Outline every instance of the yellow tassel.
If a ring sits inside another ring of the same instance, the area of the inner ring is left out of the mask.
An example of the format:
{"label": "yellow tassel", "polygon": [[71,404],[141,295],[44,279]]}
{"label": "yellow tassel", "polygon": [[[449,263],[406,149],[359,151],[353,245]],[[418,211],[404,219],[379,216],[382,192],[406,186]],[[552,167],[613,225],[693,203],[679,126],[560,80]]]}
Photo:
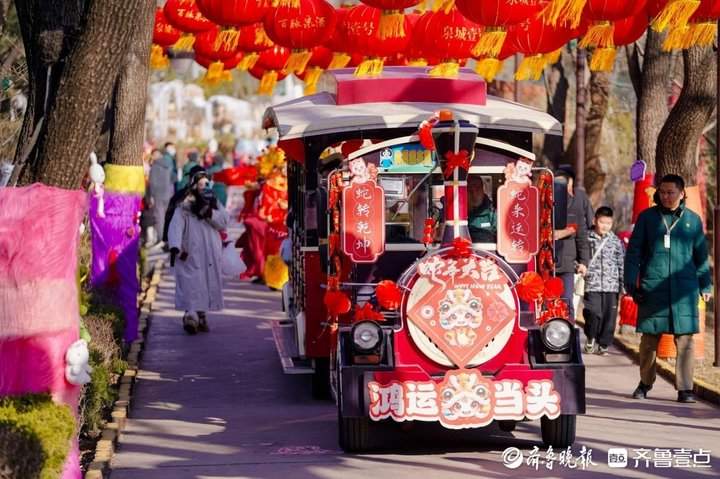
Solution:
{"label": "yellow tassel", "polygon": [[404,38],[406,34],[404,27],[405,20],[403,12],[399,10],[384,10],[381,15],[378,30],[378,37],[383,40],[389,38]]}
{"label": "yellow tassel", "polygon": [[477,43],[473,48],[472,53],[475,57],[490,56],[496,57],[499,55],[505,40],[507,33],[503,28],[486,28],[484,32],[481,35]]}
{"label": "yellow tassel", "polygon": [[613,38],[614,30],[614,24],[608,21],[601,21],[593,24],[588,30],[578,45],[582,48],[595,47],[605,48],[614,46]]}
{"label": "yellow tassel", "polygon": [[230,28],[221,31],[217,36],[215,41],[214,48],[217,51],[223,49],[227,51],[236,50],[239,38],[239,33],[235,28]]}
{"label": "yellow tassel", "polygon": [[503,62],[496,58],[486,58],[479,61],[478,59],[475,70],[477,74],[481,76],[488,82],[493,81],[503,66]]}
{"label": "yellow tassel", "polygon": [[335,52],[332,59],[328,69],[336,69],[345,68],[351,60],[351,56],[345,53],[339,52]]}
{"label": "yellow tassel", "polygon": [[323,72],[323,69],[316,67],[312,67],[306,71],[305,81],[305,85],[304,94],[309,95],[315,94],[317,90],[317,83]]}
{"label": "yellow tassel", "polygon": [[597,48],[593,51],[590,64],[590,71],[599,71],[608,72],[613,70],[616,56],[616,51],[615,47],[605,47],[601,48]]}
{"label": "yellow tassel", "polygon": [[284,7],[299,8],[300,4],[300,0],[273,0],[272,6],[275,7]]}
{"label": "yellow tassel", "polygon": [[300,72],[304,71],[312,55],[312,52],[308,50],[296,50],[291,53],[285,65],[284,69],[289,73],[293,73]]}
{"label": "yellow tassel", "polygon": [[460,66],[459,63],[453,61],[449,61],[438,64],[427,73],[431,76],[435,77],[439,77],[456,78],[459,74],[459,70]]}
{"label": "yellow tassel", "polygon": [[554,51],[546,54],[544,55],[546,60],[547,64],[554,64],[558,62],[560,60],[562,53],[563,48],[561,46],[561,48]]}
{"label": "yellow tassel", "polygon": [[210,82],[216,81],[221,79],[223,75],[224,69],[224,62],[218,61],[210,64],[206,74],[205,79]]}
{"label": "yellow tassel", "polygon": [[544,20],[546,24],[556,26],[559,24],[569,24],[571,28],[575,28],[580,24],[581,16],[587,0],[553,0],[541,11],[540,15]]}
{"label": "yellow tassel", "polygon": [[179,51],[191,51],[194,45],[195,41],[195,37],[193,34],[189,34],[185,33],[178,40],[174,45],[172,49]]}
{"label": "yellow tassel", "polygon": [[245,55],[237,65],[237,69],[241,71],[246,71],[254,67],[257,62],[259,58],[259,53],[249,53]]}
{"label": "yellow tassel", "polygon": [[267,71],[264,73],[259,85],[258,94],[263,95],[272,95],[272,94],[277,83],[278,75],[277,71]]}
{"label": "yellow tassel", "polygon": [[454,6],[454,0],[434,0],[432,9],[433,13],[438,11],[443,10],[445,14],[449,14],[449,13]]}
{"label": "yellow tassel", "polygon": [[699,0],[671,0],[656,17],[652,20],[651,27],[658,32],[663,32],[669,27],[676,27],[686,25],[690,18],[701,3]]}
{"label": "yellow tassel", "polygon": [[153,44],[151,49],[150,64],[151,68],[158,70],[163,70],[168,68],[169,64],[169,60],[165,53],[163,48],[159,45]]}
{"label": "yellow tassel", "polygon": [[255,31],[255,36],[254,45],[264,47],[270,48],[275,45],[267,35],[263,26],[258,24]]}
{"label": "yellow tassel", "polygon": [[717,24],[714,22],[704,22],[700,23],[695,23],[690,25],[691,33],[691,46],[709,47],[714,43],[717,31]]}
{"label": "yellow tassel", "polygon": [[422,58],[418,58],[416,59],[412,59],[407,61],[407,66],[418,67],[424,67],[428,65],[428,63],[426,59]]}
{"label": "yellow tassel", "polygon": [[263,274],[264,279],[267,286],[278,290],[282,289],[285,284],[289,279],[288,267],[279,255],[269,255],[266,259]]}
{"label": "yellow tassel", "polygon": [[375,59],[365,59],[355,68],[354,76],[359,77],[368,77],[379,76],[382,72],[384,64],[384,59],[373,58]]}
{"label": "yellow tassel", "polygon": [[521,62],[515,75],[515,79],[520,80],[526,80],[530,79],[537,80],[541,78],[546,62],[545,56],[541,54],[528,56],[523,58],[522,62]]}
{"label": "yellow tassel", "polygon": [[669,51],[689,48],[692,41],[692,32],[689,25],[684,25],[672,27],[669,31],[662,45],[662,51]]}
{"label": "yellow tassel", "polygon": [[375,58],[372,62],[369,73],[370,76],[380,76],[382,73],[384,66],[384,59],[379,58]]}

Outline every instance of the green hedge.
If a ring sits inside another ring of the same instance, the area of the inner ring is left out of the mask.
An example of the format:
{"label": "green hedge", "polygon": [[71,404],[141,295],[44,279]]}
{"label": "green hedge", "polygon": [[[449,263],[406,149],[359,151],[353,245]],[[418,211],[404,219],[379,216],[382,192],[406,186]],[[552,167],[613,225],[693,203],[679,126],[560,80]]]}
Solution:
{"label": "green hedge", "polygon": [[24,396],[0,398],[0,476],[14,478],[57,479],[61,474],[69,449],[71,440],[75,432],[75,420],[69,406],[54,404],[49,395],[26,395]]}

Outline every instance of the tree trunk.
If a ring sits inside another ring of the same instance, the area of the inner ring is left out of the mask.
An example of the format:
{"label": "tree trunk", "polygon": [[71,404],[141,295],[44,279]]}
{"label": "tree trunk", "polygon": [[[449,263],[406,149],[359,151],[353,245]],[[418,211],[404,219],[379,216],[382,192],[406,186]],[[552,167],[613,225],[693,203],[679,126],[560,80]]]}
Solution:
{"label": "tree trunk", "polygon": [[585,176],[584,185],[592,204],[598,204],[603,193],[606,175],[601,163],[600,150],[603,123],[608,111],[610,88],[610,74],[606,72],[591,72],[589,89],[591,104],[586,120],[585,167]]}
{"label": "tree trunk", "polygon": [[656,147],[659,135],[668,115],[668,87],[672,63],[672,53],[663,52],[661,47],[664,36],[648,28],[648,30],[642,67],[640,94],[638,98],[636,131],[637,139],[638,158],[647,162],[649,172],[654,172]]}
{"label": "tree trunk", "polygon": [[[49,185],[70,188],[79,187],[88,165],[88,159],[101,125],[98,120],[112,91],[112,87],[121,65],[117,58],[124,56],[142,8],[140,2],[126,2],[122,0],[89,0],[87,16],[82,23],[83,29],[66,60],[55,96],[44,116],[44,128],[33,148],[35,152],[21,168],[20,183],[27,184],[39,181]],[[21,156],[28,146],[21,143],[18,147]],[[37,15],[39,11],[28,10],[30,20]],[[29,58],[28,63],[31,68],[39,66]],[[17,0],[18,11],[24,2]],[[36,94],[35,105],[42,103]],[[23,140],[27,141],[30,136],[26,131]]]}
{"label": "tree trunk", "polygon": [[696,185],[696,153],[700,137],[715,108],[716,94],[716,80],[717,70],[715,53],[712,48],[703,48],[695,47],[683,52],[684,66],[684,83],[679,97],[661,131],[657,142],[656,167],[658,177],[671,173],[683,176],[688,186]]}
{"label": "tree trunk", "polygon": [[[558,62],[552,65],[549,73],[546,77],[547,107],[547,112],[564,125],[566,122],[566,106],[569,84],[562,61],[562,55]],[[563,152],[563,144],[564,140],[563,136],[545,135],[543,144],[542,157],[543,163],[547,166],[554,168],[558,166],[562,158]]]}
{"label": "tree trunk", "polygon": [[135,26],[133,36],[114,89],[112,115],[113,116],[108,157],[109,162],[121,165],[138,166],[142,165],[142,150],[144,137],[145,117],[149,72],[149,62],[154,16],[155,0],[141,0],[142,7]]}

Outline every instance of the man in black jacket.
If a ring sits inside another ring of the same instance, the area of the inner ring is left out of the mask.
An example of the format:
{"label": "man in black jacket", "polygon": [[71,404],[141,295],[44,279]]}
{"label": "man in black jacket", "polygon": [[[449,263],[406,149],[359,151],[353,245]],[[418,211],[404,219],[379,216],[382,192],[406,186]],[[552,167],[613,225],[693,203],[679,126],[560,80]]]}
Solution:
{"label": "man in black jacket", "polygon": [[583,187],[575,188],[574,182],[575,178],[574,170],[568,165],[561,165],[555,173],[555,177],[564,177],[567,181],[568,194],[567,211],[567,220],[566,227],[554,231],[557,276],[563,280],[564,287],[563,298],[568,305],[570,312],[570,317],[574,322],[575,314],[573,301],[574,287],[574,274],[578,273],[584,276],[587,272],[587,268],[590,258],[590,250],[588,238],[588,230],[592,227],[593,213],[592,207]]}

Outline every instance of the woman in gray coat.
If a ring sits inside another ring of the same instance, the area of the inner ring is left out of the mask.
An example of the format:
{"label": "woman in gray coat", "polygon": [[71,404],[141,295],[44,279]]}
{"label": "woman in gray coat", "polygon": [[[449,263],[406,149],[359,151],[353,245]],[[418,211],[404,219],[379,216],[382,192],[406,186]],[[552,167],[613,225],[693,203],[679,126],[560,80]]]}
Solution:
{"label": "woman in gray coat", "polygon": [[183,322],[184,329],[190,334],[208,331],[206,312],[222,310],[223,304],[221,269],[222,245],[220,231],[227,227],[229,216],[223,207],[217,200],[209,186],[209,180],[205,172],[198,172],[191,179],[187,196],[176,208],[169,226],[168,239],[171,255],[171,266],[175,267],[176,284],[175,309],[185,311]]}

